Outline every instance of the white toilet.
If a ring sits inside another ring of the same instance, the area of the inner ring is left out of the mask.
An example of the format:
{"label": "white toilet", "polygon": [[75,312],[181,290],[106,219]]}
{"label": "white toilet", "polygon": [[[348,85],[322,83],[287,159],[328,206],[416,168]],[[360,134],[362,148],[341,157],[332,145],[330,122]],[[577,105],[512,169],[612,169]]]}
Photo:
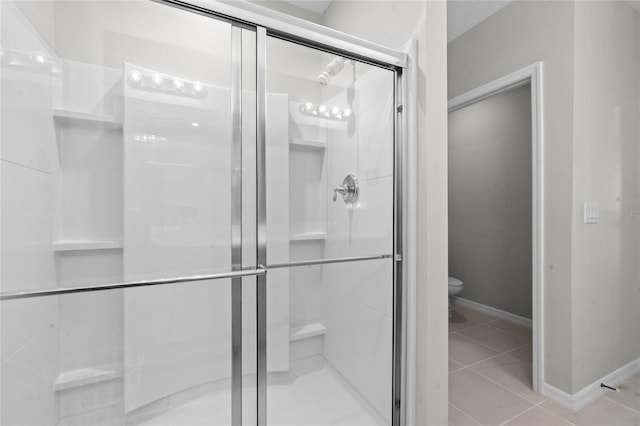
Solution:
{"label": "white toilet", "polygon": [[460,294],[463,290],[463,282],[456,278],[449,276],[448,279],[448,284],[449,306],[449,315],[451,316],[452,309],[451,304],[451,299],[452,297]]}

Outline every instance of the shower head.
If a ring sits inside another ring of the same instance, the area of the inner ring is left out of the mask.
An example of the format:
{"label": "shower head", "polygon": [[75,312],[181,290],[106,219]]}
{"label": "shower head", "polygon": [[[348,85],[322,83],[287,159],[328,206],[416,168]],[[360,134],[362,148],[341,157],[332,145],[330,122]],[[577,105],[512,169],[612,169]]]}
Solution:
{"label": "shower head", "polygon": [[323,73],[320,73],[318,77],[317,77],[319,82],[322,86],[326,86],[329,82],[331,78],[331,75],[325,71],[321,72]]}
{"label": "shower head", "polygon": [[326,70],[319,74],[318,79],[319,83],[324,86],[327,85],[331,78],[336,75],[344,68],[345,62],[345,58],[341,57],[336,57],[327,65]]}

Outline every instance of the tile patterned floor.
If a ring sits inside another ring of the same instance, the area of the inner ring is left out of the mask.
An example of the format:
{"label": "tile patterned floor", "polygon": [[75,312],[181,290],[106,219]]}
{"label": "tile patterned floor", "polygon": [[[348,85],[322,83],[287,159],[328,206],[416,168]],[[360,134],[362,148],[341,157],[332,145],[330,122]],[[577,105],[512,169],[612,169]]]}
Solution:
{"label": "tile patterned floor", "polygon": [[611,392],[576,414],[532,391],[531,330],[521,326],[484,314],[454,303],[452,316],[449,322],[449,422],[450,426],[483,425],[538,426],[573,425],[604,426],[620,425],[629,426],[640,426],[640,374],[620,386],[621,392]]}

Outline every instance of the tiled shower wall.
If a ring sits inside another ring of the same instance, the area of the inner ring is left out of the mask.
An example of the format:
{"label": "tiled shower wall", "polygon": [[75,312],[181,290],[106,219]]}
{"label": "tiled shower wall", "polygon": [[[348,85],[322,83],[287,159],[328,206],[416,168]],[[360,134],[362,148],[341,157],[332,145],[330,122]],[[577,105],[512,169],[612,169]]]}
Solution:
{"label": "tiled shower wall", "polygon": [[[393,75],[388,71],[374,68],[370,70],[327,104],[349,105],[354,112],[354,118],[347,129],[330,129],[328,136],[328,229],[325,258],[388,254],[392,252],[393,210]],[[341,373],[372,406],[383,411],[379,413],[389,421],[391,394],[393,287],[392,262],[388,260],[326,265],[323,274],[326,327],[325,356],[328,362]],[[332,191],[348,173],[356,174],[360,183],[359,201],[350,206],[345,204],[339,196],[337,202],[331,202]]]}
{"label": "tiled shower wall", "polygon": [[[52,118],[52,96],[55,79],[50,71],[24,67],[4,67],[7,62],[3,61],[1,98],[2,104],[1,149],[2,233],[2,265],[1,288],[5,291],[55,287],[54,255],[52,251],[53,175],[56,165],[55,133]],[[55,420],[55,403],[51,386],[57,374],[59,341],[58,305],[56,297],[21,301],[2,302],[1,322],[13,326],[3,329],[1,347],[3,408],[0,424],[16,424],[20,418],[21,424],[53,424]],[[52,57],[52,51],[13,3],[2,2],[2,45],[5,54],[26,57],[33,52],[41,52]]]}

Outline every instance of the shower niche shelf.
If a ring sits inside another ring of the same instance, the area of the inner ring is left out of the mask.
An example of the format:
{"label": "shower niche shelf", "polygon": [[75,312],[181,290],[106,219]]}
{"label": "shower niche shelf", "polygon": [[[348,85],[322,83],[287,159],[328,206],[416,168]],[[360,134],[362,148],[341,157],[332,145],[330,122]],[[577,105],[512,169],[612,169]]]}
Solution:
{"label": "shower niche shelf", "polygon": [[61,240],[53,242],[53,252],[63,252],[87,250],[121,249],[123,248],[123,244],[121,240]]}
{"label": "shower niche shelf", "polygon": [[56,121],[65,122],[69,124],[79,124],[83,123],[90,124],[105,125],[116,128],[122,128],[122,120],[120,120],[115,116],[103,114],[90,113],[78,111],[59,109],[54,109],[53,116]]}
{"label": "shower niche shelf", "polygon": [[294,147],[300,147],[316,149],[325,149],[326,147],[326,142],[324,141],[315,140],[297,139],[293,139],[290,141],[290,145]]}
{"label": "shower niche shelf", "polygon": [[326,334],[326,327],[321,323],[315,323],[309,324],[300,327],[290,329],[290,341],[296,341]]}
{"label": "shower niche shelf", "polygon": [[290,236],[290,241],[307,241],[322,240],[326,240],[327,236],[326,232],[320,231],[316,232],[307,232],[294,234]]}
{"label": "shower niche shelf", "polygon": [[72,109],[54,109],[53,113],[58,149],[59,166],[54,176],[57,186],[54,213],[56,217],[56,230],[52,248],[53,252],[79,256],[86,251],[94,251],[93,256],[105,255],[109,257],[113,253],[104,253],[99,250],[115,250],[122,249],[122,233],[123,143],[122,122],[114,115],[88,113]]}
{"label": "shower niche shelf", "polygon": [[301,109],[302,104],[294,101],[289,103],[289,198],[290,244],[297,244],[294,250],[304,250],[302,242],[308,242],[307,246],[315,246],[320,247],[327,238],[326,211],[327,199],[326,184],[328,147],[327,138],[328,120],[322,117],[313,117],[302,114]]}
{"label": "shower niche shelf", "polygon": [[53,389],[57,392],[71,389],[83,386],[91,385],[115,379],[120,376],[115,369],[85,368],[76,370],[60,373],[53,385]]}

